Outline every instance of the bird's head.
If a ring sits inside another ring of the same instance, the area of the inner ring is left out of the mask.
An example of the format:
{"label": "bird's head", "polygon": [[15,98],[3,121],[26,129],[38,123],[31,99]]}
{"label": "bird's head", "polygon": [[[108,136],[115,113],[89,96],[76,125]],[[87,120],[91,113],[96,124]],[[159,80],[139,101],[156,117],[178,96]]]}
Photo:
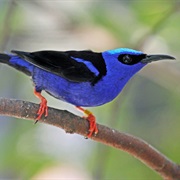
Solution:
{"label": "bird's head", "polygon": [[111,78],[116,76],[122,80],[123,78],[126,83],[132,76],[149,63],[155,61],[168,59],[172,60],[176,58],[173,57],[168,55],[156,54],[158,55],[149,55],[144,53],[140,51],[135,50],[126,48],[121,48],[112,50],[104,51],[102,54],[102,55],[105,60],[106,64],[107,72]]}
{"label": "bird's head", "polygon": [[149,55],[144,53],[140,51],[135,50],[126,48],[118,48],[120,49],[116,49],[107,51],[109,55],[113,56],[114,57],[121,63],[129,66],[134,65],[139,63],[140,64],[144,64],[144,65],[151,62],[156,61],[168,59],[175,59],[174,57],[167,55],[158,54],[156,55]]}

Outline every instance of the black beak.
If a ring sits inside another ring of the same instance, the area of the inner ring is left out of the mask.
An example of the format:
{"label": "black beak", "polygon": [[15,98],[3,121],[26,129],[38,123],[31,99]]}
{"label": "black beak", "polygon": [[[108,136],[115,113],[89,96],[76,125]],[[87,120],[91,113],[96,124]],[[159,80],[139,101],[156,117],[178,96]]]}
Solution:
{"label": "black beak", "polygon": [[149,63],[153,61],[166,60],[164,59],[169,60],[167,59],[171,60],[175,60],[175,58],[171,56],[167,55],[162,55],[158,54],[160,55],[148,55],[143,59],[140,61],[143,63]]}

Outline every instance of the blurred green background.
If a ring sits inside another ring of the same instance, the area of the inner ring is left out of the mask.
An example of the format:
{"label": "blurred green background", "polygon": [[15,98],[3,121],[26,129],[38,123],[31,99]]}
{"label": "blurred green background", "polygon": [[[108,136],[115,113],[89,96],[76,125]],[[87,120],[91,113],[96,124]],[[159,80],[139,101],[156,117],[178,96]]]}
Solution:
{"label": "blurred green background", "polygon": [[[169,0],[144,1],[118,0],[105,1],[81,0],[76,1],[70,0],[35,0],[31,1],[15,0],[0,0],[0,48],[1,52],[8,52],[12,49],[28,51],[34,51],[46,49],[63,50],[68,50],[73,49],[77,50],[86,49],[91,49],[95,51],[102,51],[119,47],[127,47],[141,50],[147,53],[156,53],[169,54],[176,57],[178,61],[168,61],[153,63],[149,65],[138,73],[127,85],[121,94],[112,102],[103,106],[91,109],[96,116],[99,123],[106,125],[142,138],[175,162],[180,164],[180,85],[179,81],[180,75],[180,2]],[[4,117],[0,117],[0,179],[65,179],[69,178],[74,179],[84,179],[88,180],[95,179],[161,179],[161,177],[133,157],[126,153],[84,138],[82,136],[66,134],[63,130],[47,125],[40,123],[34,126],[32,121],[28,121]],[[10,98],[21,99],[38,103],[40,102],[34,97],[32,83],[26,76],[4,65],[0,65],[0,96]],[[57,100],[44,93],[44,96],[48,99],[49,105],[61,109],[66,109],[74,113],[78,113],[73,106]]]}

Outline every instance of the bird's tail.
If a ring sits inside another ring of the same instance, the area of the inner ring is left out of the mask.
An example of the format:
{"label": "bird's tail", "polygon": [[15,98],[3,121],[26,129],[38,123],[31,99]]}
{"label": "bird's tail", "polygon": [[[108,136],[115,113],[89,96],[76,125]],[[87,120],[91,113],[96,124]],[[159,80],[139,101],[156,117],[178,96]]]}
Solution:
{"label": "bird's tail", "polygon": [[0,63],[3,63],[8,65],[24,73],[29,76],[31,76],[32,68],[33,67],[28,64],[30,63],[28,63],[20,58],[20,57],[13,55],[11,55],[0,53]]}
{"label": "bird's tail", "polygon": [[4,54],[0,53],[0,63],[10,64],[9,63],[9,61],[11,57],[7,54]]}

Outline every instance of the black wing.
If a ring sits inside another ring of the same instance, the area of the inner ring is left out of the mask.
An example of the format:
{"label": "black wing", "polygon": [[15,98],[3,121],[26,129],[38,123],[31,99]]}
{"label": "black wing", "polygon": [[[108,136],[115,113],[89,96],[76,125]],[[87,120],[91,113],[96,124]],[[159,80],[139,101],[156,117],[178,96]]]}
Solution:
{"label": "black wing", "polygon": [[[30,63],[40,68],[62,77],[70,81],[77,82],[91,82],[93,85],[99,81],[103,75],[104,76],[106,73],[106,66],[103,58],[101,53],[97,53],[90,51],[46,51],[28,52],[16,51],[14,50],[11,52],[16,54]],[[92,64],[99,72],[98,76],[93,73],[87,66],[88,65],[82,63],[86,61],[90,61]],[[82,62],[77,62],[74,58],[80,58]]]}

